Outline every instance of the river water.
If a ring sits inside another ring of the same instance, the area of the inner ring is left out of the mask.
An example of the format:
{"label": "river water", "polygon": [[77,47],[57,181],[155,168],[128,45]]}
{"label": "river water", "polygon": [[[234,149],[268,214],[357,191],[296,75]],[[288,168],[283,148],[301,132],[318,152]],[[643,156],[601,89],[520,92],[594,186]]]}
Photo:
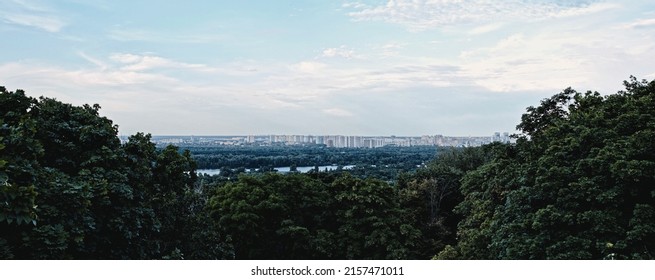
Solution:
{"label": "river water", "polygon": [[[216,175],[220,175],[220,169],[199,169],[195,172],[199,174]],[[336,170],[338,167],[338,165],[329,165],[327,166],[318,166],[319,171],[325,171],[326,169],[329,171]],[[301,173],[305,173],[316,168],[313,166],[304,166],[302,167],[296,167],[297,171]],[[290,172],[290,167],[277,167],[273,168],[278,171],[276,172],[282,173],[286,173]],[[347,165],[342,167],[344,169],[350,169],[354,168],[354,165]]]}

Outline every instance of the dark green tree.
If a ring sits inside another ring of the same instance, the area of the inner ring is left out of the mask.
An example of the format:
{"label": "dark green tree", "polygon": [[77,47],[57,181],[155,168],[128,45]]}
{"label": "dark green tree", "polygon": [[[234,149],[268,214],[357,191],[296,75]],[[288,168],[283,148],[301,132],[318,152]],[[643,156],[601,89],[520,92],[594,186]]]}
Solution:
{"label": "dark green tree", "polygon": [[[23,91],[9,92],[2,86],[0,95],[0,258],[36,259],[141,259],[190,256],[204,258],[222,258],[230,255],[230,251],[214,232],[205,203],[207,197],[202,190],[195,188],[195,164],[188,151],[180,154],[175,146],[158,151],[150,141],[150,135],[136,134],[123,146],[117,136],[118,127],[108,119],[99,115],[100,105],[73,106],[50,98],[28,98]],[[206,238],[212,242],[203,247],[199,238]]]}
{"label": "dark green tree", "polygon": [[34,107],[34,100],[26,96],[23,91],[9,92],[4,87],[0,87],[0,258],[16,258],[15,244],[20,244],[22,237],[20,232],[35,226],[38,218],[36,201],[37,196],[35,171],[39,168],[37,159],[43,152],[42,146],[35,140],[36,122],[30,118],[29,113]]}
{"label": "dark green tree", "polygon": [[331,184],[330,192],[336,199],[332,207],[336,217],[337,226],[336,231],[335,257],[343,259],[398,259],[417,258],[412,253],[413,246],[417,244],[421,237],[421,232],[409,221],[405,220],[405,211],[400,208],[398,190],[380,180],[372,179],[361,179],[353,177],[346,173]]}
{"label": "dark green tree", "polygon": [[516,146],[496,154],[491,162],[468,174],[462,182],[463,201],[456,209],[465,217],[458,227],[458,244],[441,251],[441,258],[542,259],[653,259],[655,232],[652,218],[655,201],[655,146],[652,140],[655,135],[655,82],[642,81],[633,78],[625,82],[626,90],[611,95],[603,96],[596,92],[579,93],[569,88],[560,93],[542,101],[539,107],[529,107],[517,128],[522,132],[518,137]]}
{"label": "dark green tree", "polygon": [[397,184],[400,190],[401,208],[407,211],[406,219],[411,219],[413,224],[422,232],[422,238],[415,253],[419,258],[424,259],[430,258],[443,249],[447,245],[456,243],[456,228],[462,217],[454,211],[455,207],[464,200],[460,190],[461,186],[461,181],[467,172],[474,170],[485,162],[489,156],[489,150],[478,147],[471,148],[454,148],[441,151],[434,160],[428,163],[426,167],[418,170],[412,174],[407,173],[400,177]]}

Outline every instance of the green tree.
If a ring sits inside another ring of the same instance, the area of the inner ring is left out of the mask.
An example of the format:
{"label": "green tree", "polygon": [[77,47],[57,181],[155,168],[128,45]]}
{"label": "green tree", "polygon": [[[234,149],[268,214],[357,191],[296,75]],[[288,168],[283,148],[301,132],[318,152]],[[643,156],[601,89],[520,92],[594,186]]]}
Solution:
{"label": "green tree", "polygon": [[515,188],[522,178],[517,172],[516,148],[508,144],[494,143],[483,148],[493,157],[490,161],[473,170],[468,171],[461,180],[460,191],[464,198],[452,211],[463,217],[457,226],[456,244],[451,243],[440,252],[437,258],[442,259],[493,259],[497,256],[490,250],[491,236],[495,230],[493,226],[496,220],[503,217],[495,216],[497,208],[504,202],[507,191]]}
{"label": "green tree", "polygon": [[239,259],[399,259],[416,257],[412,253],[420,234],[412,225],[403,219],[405,212],[400,208],[397,190],[384,182],[372,179],[364,180],[353,177],[346,173],[337,177],[327,173],[305,174],[293,173],[285,175],[273,173],[251,175],[241,175],[238,181],[227,183],[216,190],[216,195],[211,198],[212,217],[218,221],[219,228],[225,231],[234,245],[235,257]]}
{"label": "green tree", "polygon": [[541,102],[539,107],[529,107],[517,128],[522,132],[518,137],[516,146],[496,154],[491,162],[466,175],[461,187],[464,200],[456,209],[465,217],[458,227],[458,243],[443,250],[439,257],[448,258],[553,259],[634,259],[653,259],[654,224],[651,219],[655,202],[655,146],[652,140],[655,135],[655,82],[642,81],[632,78],[625,82],[626,90],[612,95],[603,96],[596,92],[579,93],[570,88]]}
{"label": "green tree", "polygon": [[37,190],[35,185],[37,181],[36,172],[39,168],[37,159],[43,152],[41,144],[35,139],[36,123],[30,116],[30,112],[34,107],[34,100],[26,96],[23,91],[9,92],[4,87],[0,87],[0,258],[14,258],[20,256],[20,252],[16,252],[16,245],[22,242],[22,232],[29,230],[37,224],[38,220],[37,203]]}
{"label": "green tree", "polygon": [[217,194],[211,200],[213,211],[212,215],[231,238],[235,251],[235,259],[273,259],[282,257],[277,249],[277,231],[288,208],[279,192],[266,181],[278,182],[282,177],[278,175],[266,174],[266,177],[274,176],[274,180],[267,179],[257,176],[240,176],[238,182],[230,182],[217,190]]}
{"label": "green tree", "polygon": [[435,159],[413,174],[405,174],[398,179],[398,186],[400,190],[401,208],[407,211],[406,219],[411,219],[416,227],[421,230],[422,239],[416,249],[418,258],[426,259],[432,257],[447,245],[456,243],[457,238],[456,233],[457,226],[463,217],[453,210],[463,199],[461,192],[461,181],[466,173],[480,166],[487,160],[489,152],[479,147],[472,148],[458,148],[448,149],[440,152]]}
{"label": "green tree", "polygon": [[[23,91],[9,92],[2,86],[0,95],[0,257],[27,259],[141,259],[188,256],[206,258],[221,258],[231,254],[218,235],[207,231],[216,231],[212,224],[207,222],[208,210],[204,207],[207,196],[195,187],[195,164],[189,152],[179,153],[174,146],[157,151],[149,135],[139,134],[132,137],[122,146],[117,136],[118,128],[112,121],[99,115],[100,105],[75,106],[44,97],[37,99],[27,97]],[[200,238],[206,238],[216,243],[202,247]]]}
{"label": "green tree", "polygon": [[412,246],[418,243],[422,233],[409,222],[404,219],[406,213],[400,207],[397,190],[383,181],[372,179],[365,180],[353,177],[346,173],[331,184],[330,191],[336,200],[332,206],[336,217],[337,226],[336,231],[335,257],[345,259],[396,259],[417,258],[412,253]]}

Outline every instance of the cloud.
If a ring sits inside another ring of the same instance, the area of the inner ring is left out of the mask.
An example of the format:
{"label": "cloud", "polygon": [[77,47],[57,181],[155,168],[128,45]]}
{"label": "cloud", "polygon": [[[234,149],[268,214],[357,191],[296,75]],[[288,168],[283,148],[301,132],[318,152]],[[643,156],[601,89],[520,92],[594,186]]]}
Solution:
{"label": "cloud", "polygon": [[280,96],[286,96],[292,100],[315,101],[323,101],[337,95],[358,93],[359,94],[369,94],[377,92],[387,92],[409,90],[416,88],[439,88],[451,85],[458,70],[456,66],[436,64],[428,64],[422,59],[415,61],[410,61],[399,64],[393,63],[386,63],[369,65],[365,64],[328,64],[312,61],[304,61],[287,67],[288,72],[275,71],[269,72],[258,82],[250,85],[258,88],[251,90],[257,92],[273,92]]}
{"label": "cloud", "polygon": [[630,28],[644,28],[655,27],[655,18],[651,19],[646,19],[638,20],[636,21],[626,25],[625,27]]}
{"label": "cloud", "polygon": [[107,36],[111,39],[122,42],[143,42],[166,43],[202,44],[211,43],[216,43],[224,41],[224,35],[214,32],[213,33],[207,32],[197,32],[190,30],[178,33],[171,33],[144,29],[126,28],[123,27],[119,28],[115,28],[109,31]]}
{"label": "cloud", "polygon": [[50,32],[60,32],[61,28],[65,26],[64,22],[56,18],[48,16],[44,16],[23,14],[18,14],[14,15],[4,15],[3,17],[6,22],[14,24],[21,25],[38,28]]}
{"label": "cloud", "polygon": [[615,8],[616,5],[602,2],[586,1],[569,2],[535,1],[491,1],[477,0],[471,1],[449,0],[389,0],[385,5],[373,6],[354,6],[350,7],[353,11],[348,14],[356,21],[383,21],[398,24],[405,26],[411,31],[420,31],[454,25],[504,21],[510,20],[515,21],[531,21],[552,18],[579,16]]}
{"label": "cloud", "polygon": [[342,8],[356,8],[354,9],[364,8],[368,6],[362,3],[356,2],[348,2],[343,4],[342,3]]}
{"label": "cloud", "polygon": [[31,2],[13,0],[15,1],[3,1],[4,6],[0,12],[0,19],[5,22],[10,24],[19,25],[40,29],[48,32],[55,33],[59,32],[66,24],[66,22],[56,15],[56,12],[45,6],[36,4]]}
{"label": "cloud", "polygon": [[490,23],[492,24],[487,24],[475,27],[468,32],[471,35],[477,35],[491,32],[497,30],[503,26],[503,24],[499,23]]}
{"label": "cloud", "polygon": [[143,56],[133,54],[123,53],[118,53],[110,56],[111,60],[125,64],[137,63],[143,59]]}
{"label": "cloud", "polygon": [[479,47],[461,52],[458,65],[462,68],[458,76],[469,78],[473,83],[495,92],[546,91],[556,91],[568,86],[598,89],[605,89],[611,92],[620,89],[615,81],[632,75],[642,75],[648,73],[648,61],[655,60],[655,44],[652,37],[643,37],[631,30],[613,30],[604,26],[598,26],[596,30],[583,32],[576,29],[559,29],[530,33],[518,33],[505,37],[489,47]]}
{"label": "cloud", "polygon": [[320,72],[325,69],[327,65],[326,64],[314,61],[303,61],[296,64],[291,65],[291,69],[292,69],[297,72],[302,73],[306,73],[315,74]]}
{"label": "cloud", "polygon": [[[77,52],[81,58],[91,63],[95,67],[78,69],[68,69],[56,66],[48,66],[33,62],[9,63],[0,66],[0,74],[11,80],[32,80],[46,84],[50,83],[59,85],[66,84],[85,87],[133,85],[155,83],[167,84],[182,83],[179,78],[195,75],[204,75],[223,74],[228,71],[223,72],[205,65],[180,62],[158,56],[123,53],[112,54],[107,60],[99,59],[82,52]],[[165,70],[176,69],[179,75],[168,75]]]}
{"label": "cloud", "polygon": [[5,5],[11,5],[20,7],[24,9],[36,12],[50,12],[53,10],[52,9],[40,3],[34,1],[16,0],[10,0],[8,1],[3,1]]}
{"label": "cloud", "polygon": [[347,79],[343,79],[341,85],[351,87],[354,89],[384,91],[390,91],[425,87],[430,88],[437,88],[451,86],[455,77],[454,75],[459,67],[443,65],[425,65],[418,62],[414,64],[398,65],[376,70],[370,70],[353,77],[353,80],[348,83]]}
{"label": "cloud", "polygon": [[343,45],[338,48],[328,48],[322,51],[321,57],[332,58],[336,57],[349,59],[357,57],[356,56],[354,50],[348,48],[344,45]]}
{"label": "cloud", "polygon": [[329,115],[339,117],[350,117],[354,114],[347,110],[339,108],[331,108],[329,109],[324,109],[323,112]]}
{"label": "cloud", "polygon": [[603,11],[612,10],[620,7],[620,5],[616,3],[603,2],[599,2],[587,4],[583,2],[579,5],[572,1],[572,7],[563,9],[557,12],[553,12],[545,16],[544,18],[555,18],[572,17],[581,16],[598,13]]}
{"label": "cloud", "polygon": [[85,52],[78,52],[78,55],[84,59],[85,60],[98,67],[103,70],[108,68],[109,66],[105,62],[101,60],[86,54]]}
{"label": "cloud", "polygon": [[498,92],[540,90],[556,90],[567,84],[585,81],[586,76],[582,75],[584,68],[584,63],[588,56],[574,55],[576,52],[574,46],[583,42],[573,38],[566,38],[544,35],[527,36],[523,34],[514,34],[499,41],[492,47],[463,52],[460,56],[462,64],[461,75],[470,77],[474,83],[490,90]]}
{"label": "cloud", "polygon": [[212,71],[212,68],[201,64],[196,64],[184,63],[153,55],[140,55],[125,53],[118,53],[110,56],[110,59],[116,62],[122,63],[121,70],[128,71],[142,71],[154,69],[173,68],[182,69],[190,69],[200,71]]}
{"label": "cloud", "polygon": [[[78,52],[79,57],[91,63],[85,67],[72,69],[61,66],[54,66],[32,61],[15,62],[0,64],[0,75],[7,85],[29,85],[30,88],[51,91],[53,97],[60,97],[67,102],[88,100],[92,103],[107,103],[118,108],[139,108],[134,104],[153,104],[161,101],[160,107],[180,111],[176,107],[187,107],[191,104],[199,109],[217,106],[231,106],[241,108],[271,109],[276,108],[293,108],[312,98],[306,93],[310,86],[303,84],[285,84],[289,79],[273,81],[281,75],[287,75],[299,80],[305,80],[322,67],[320,63],[306,62],[294,65],[298,67],[273,66],[251,62],[229,63],[218,66],[188,63],[150,54],[115,53],[104,59],[93,57],[83,52]],[[293,88],[276,94],[276,88]],[[153,98],[147,103],[145,97]]]}
{"label": "cloud", "polygon": [[385,44],[380,47],[381,55],[384,57],[389,57],[398,55],[401,50],[403,49],[406,44],[406,43],[391,42],[386,44]]}
{"label": "cloud", "polygon": [[110,58],[121,63],[126,64],[120,68],[127,71],[143,71],[155,68],[164,68],[173,67],[179,64],[164,58],[156,56],[143,56],[131,54],[113,54]]}

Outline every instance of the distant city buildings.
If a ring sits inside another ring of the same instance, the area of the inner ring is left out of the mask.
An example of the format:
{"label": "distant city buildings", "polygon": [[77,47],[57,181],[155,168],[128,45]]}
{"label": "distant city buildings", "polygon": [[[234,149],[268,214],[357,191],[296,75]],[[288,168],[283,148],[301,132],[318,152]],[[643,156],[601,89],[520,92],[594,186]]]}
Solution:
{"label": "distant city buildings", "polygon": [[491,141],[494,142],[504,142],[506,143],[510,141],[509,133],[507,132],[503,132],[502,137],[500,132],[495,132],[493,136]]}
{"label": "distant city buildings", "polygon": [[463,137],[453,136],[434,135],[412,136],[357,136],[335,135],[258,135],[236,136],[153,136],[152,141],[158,145],[170,145],[219,146],[240,146],[244,145],[267,146],[318,145],[324,145],[328,147],[341,148],[376,148],[388,146],[406,147],[415,146],[434,146],[467,147],[479,146],[493,142],[499,142],[508,143],[513,141],[508,132],[496,132],[491,136],[467,136]]}

